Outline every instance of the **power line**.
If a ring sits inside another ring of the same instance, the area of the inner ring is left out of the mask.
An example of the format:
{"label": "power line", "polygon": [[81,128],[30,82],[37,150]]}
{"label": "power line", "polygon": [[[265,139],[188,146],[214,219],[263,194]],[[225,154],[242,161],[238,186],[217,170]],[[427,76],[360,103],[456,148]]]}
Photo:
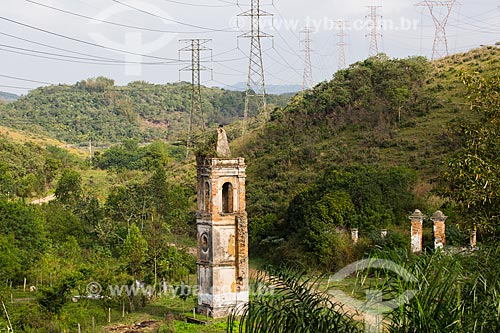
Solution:
{"label": "power line", "polygon": [[222,5],[217,5],[201,4],[189,3],[180,1],[172,0],[163,0],[163,1],[172,3],[184,5],[189,6],[198,7],[213,8],[230,7],[237,6],[237,4],[236,3],[232,3],[226,2],[228,4]]}
{"label": "power line", "polygon": [[290,82],[289,81],[284,79],[276,74],[270,73],[266,73],[270,76],[276,79],[277,80],[282,82],[286,84],[290,84]]}
{"label": "power line", "polygon": [[[301,68],[302,67],[303,59],[302,57],[298,59],[295,60],[294,65],[293,65],[279,52],[277,47],[272,48],[278,56],[281,60],[282,61],[278,61],[273,58],[267,53],[266,54],[269,58],[273,59],[276,63],[284,67],[285,68],[287,68],[293,72],[298,75],[298,81],[296,81],[300,86],[300,81],[302,78],[303,73],[300,71],[304,69],[302,68],[298,69],[295,65],[295,64],[300,63]],[[281,50],[287,52],[287,50],[285,49],[280,47]]]}
{"label": "power line", "polygon": [[4,85],[0,85],[0,87],[5,88],[17,89],[24,90],[31,90],[35,88],[32,88],[22,87],[16,86]]}
{"label": "power line", "polygon": [[[219,81],[213,78],[212,79],[205,81],[208,82],[213,82],[218,84],[222,86],[222,89],[225,89],[223,87],[229,87],[232,86],[232,85]],[[243,92],[241,91],[236,91],[239,92]],[[233,91],[235,91],[234,89]]]}
{"label": "power line", "polygon": [[[296,82],[299,82],[298,85],[300,85],[300,81],[301,77],[302,79],[302,74],[299,69],[297,69],[290,64],[285,62],[282,57],[281,54],[278,53],[276,49],[273,49],[276,53],[279,57],[280,56],[281,60],[278,60],[274,58],[271,54],[267,53],[266,54],[268,58],[278,65],[282,66],[283,70],[278,72],[278,73],[274,73],[267,71],[266,73],[276,78],[276,75],[279,73],[286,72],[290,75],[288,76],[293,75],[290,69],[297,74],[297,75],[300,79]],[[283,81],[283,76],[282,78],[281,76],[279,80]],[[292,79],[289,80],[292,81]],[[301,61],[303,60],[298,60]]]}
{"label": "power line", "polygon": [[[446,0],[436,1],[424,0],[424,1],[417,3],[416,6],[424,6],[428,8],[433,20],[435,27],[435,35],[433,44],[432,59],[436,59],[447,56],[449,55],[448,42],[446,31],[446,26],[453,7],[456,1],[454,0]],[[445,9],[445,13],[443,14],[435,12],[435,7],[440,7]]]}
{"label": "power line", "polygon": [[212,55],[212,58],[215,58],[222,55],[238,50],[238,48],[234,47],[236,48],[233,48],[229,50],[218,53],[214,55]]}
{"label": "power line", "polygon": [[[181,25],[188,26],[194,28],[200,29],[201,30],[205,30],[209,32],[229,32],[234,33],[234,31],[229,29],[217,29],[209,28],[197,25],[187,23],[179,21],[169,18],[147,11],[141,9],[120,1],[118,0],[110,0],[112,1],[126,7],[137,11],[160,19]],[[205,33],[203,32],[197,32],[200,33]]]}
{"label": "power line", "polygon": [[[88,45],[100,48],[114,51],[126,54],[136,55],[149,58],[172,61],[177,61],[174,59],[154,56],[137,53],[119,49],[105,46],[98,44],[67,36],[40,28],[23,23],[0,16],[0,19],[19,25],[35,30],[42,32],[62,38],[70,40]],[[117,0],[112,0],[115,1]]]}
{"label": "power line", "polygon": [[205,132],[205,125],[202,102],[201,89],[201,71],[211,70],[210,69],[201,65],[201,60],[200,56],[202,51],[212,51],[212,49],[205,46],[212,41],[210,39],[188,39],[180,41],[183,43],[188,44],[186,47],[180,49],[178,53],[185,52],[191,52],[191,65],[183,68],[179,71],[191,71],[191,84],[192,88],[191,101],[191,108],[189,118],[189,125],[188,136],[186,146],[187,151],[186,154],[186,158],[188,158],[192,142],[193,120],[195,114],[200,114],[201,118],[201,125],[203,133]]}
{"label": "power line", "polygon": [[[273,57],[272,57],[268,51],[264,51],[264,54],[269,58],[273,60],[276,64],[281,66],[286,69],[294,72],[300,77],[302,77],[302,72],[301,74],[303,59],[296,59],[294,63],[293,64],[289,62],[286,58],[278,52],[277,48],[273,48],[273,51],[274,49],[276,55],[278,55],[281,60],[277,60]],[[300,63],[300,68],[294,66],[298,63]]]}
{"label": "power line", "polygon": [[224,62],[232,62],[241,60],[249,58],[247,57],[239,57],[237,58],[227,59],[223,59],[215,61],[211,60],[214,62],[219,62],[217,63]]}
{"label": "power line", "polygon": [[369,51],[369,56],[375,56],[379,53],[378,40],[379,37],[382,37],[382,34],[378,32],[379,25],[378,24],[378,18],[381,18],[381,16],[377,14],[377,10],[382,6],[376,6],[372,5],[367,7],[370,11],[369,17],[370,23],[370,33],[365,36],[369,38],[370,42]]}
{"label": "power line", "polygon": [[264,111],[267,112],[267,106],[265,84],[264,69],[262,55],[261,38],[268,38],[273,36],[266,33],[261,30],[261,17],[268,16],[272,16],[272,14],[262,10],[260,6],[260,0],[251,0],[251,9],[238,15],[250,18],[250,31],[238,37],[249,38],[250,40],[250,45],[249,60],[247,84],[245,97],[244,118],[243,117],[242,132],[244,136],[246,129],[246,123],[249,111],[250,104],[250,98],[255,97],[260,97],[261,105]]}
{"label": "power line", "polygon": [[299,71],[299,70],[293,67],[284,56],[281,55],[276,48],[273,48],[273,49],[280,58],[288,67],[289,68],[293,70],[294,72],[300,76],[302,76],[302,75]]}
{"label": "power line", "polygon": [[312,53],[311,42],[312,44],[311,38],[312,28],[308,27],[303,28],[300,33],[304,36],[301,42],[303,46],[304,60],[304,68],[302,86],[302,90],[313,87],[313,78],[311,58],[311,51]]}
{"label": "power line", "polygon": [[231,68],[231,67],[219,62],[215,61],[213,62],[217,64],[218,64],[225,68],[241,74],[244,75],[248,74],[247,73],[243,71],[237,69]]}
{"label": "power line", "polygon": [[[482,14],[476,15],[473,17],[472,17],[465,15],[462,14],[462,17],[475,22],[480,23],[485,23],[485,19],[481,20],[478,20],[477,18],[485,15],[486,14],[490,14],[493,12],[491,11],[487,12]],[[500,25],[493,23],[488,22],[488,26],[495,27],[499,29],[500,29]],[[470,23],[466,23],[473,26],[479,28],[483,29],[485,27],[481,27]],[[490,19],[497,18],[497,13],[494,13],[495,17],[489,18]]]}
{"label": "power line", "polygon": [[[21,80],[26,80],[26,82],[36,82],[50,85],[48,86],[34,87],[28,88],[29,87],[9,86],[4,87],[13,87],[21,89],[30,90],[40,89],[45,92],[58,93],[62,92],[75,91],[81,91],[86,89],[84,88],[73,85],[62,84],[58,84],[33,80],[29,79],[23,79],[15,77],[11,77]],[[156,91],[169,90],[172,85],[170,84],[159,84],[147,83],[151,87],[137,88],[139,87],[119,86],[107,87],[102,91],[93,93],[103,93],[111,91],[116,92],[124,92],[122,93],[135,92]],[[213,79],[206,81],[208,82],[212,81],[217,82],[226,86],[231,86],[228,84],[217,81]],[[180,83],[180,88],[188,85],[191,86],[191,84],[185,83]],[[0,76],[5,76],[6,78],[10,78],[9,76],[1,75]],[[203,89],[203,85],[201,88]]]}
{"label": "power line", "polygon": [[338,40],[336,44],[337,48],[337,65],[339,70],[346,68],[346,49],[348,45],[345,41],[345,38],[347,35],[345,31],[346,23],[346,21],[342,20],[340,20],[336,22],[338,25],[338,29],[339,29],[337,33]]}
{"label": "power line", "polygon": [[[172,61],[166,62],[133,62],[127,61],[106,57],[99,56],[70,50],[63,48],[57,47],[43,43],[38,42],[10,34],[2,32],[0,32],[0,35],[4,35],[12,38],[20,40],[37,45],[61,51],[81,55],[96,58],[100,61],[105,60],[111,62],[115,62],[118,64],[124,64],[131,63],[135,64],[152,65],[176,65],[184,61],[176,59]],[[242,60],[248,57],[238,57],[240,58],[224,59],[214,61],[218,63],[225,62],[230,62]],[[234,48],[229,50],[221,52],[213,56],[214,58],[231,52],[238,49]],[[65,57],[66,55],[57,54],[57,56]],[[34,50],[30,50],[30,52],[39,52]]]}
{"label": "power line", "polygon": [[[65,58],[90,61],[113,62],[112,63],[116,62],[117,61],[112,61],[102,60],[94,58],[88,58],[73,56],[65,55],[49,52],[40,51],[23,48],[11,46],[3,44],[0,44],[0,47],[4,47],[17,50],[28,52],[53,56],[56,56]],[[143,64],[140,62],[126,62],[129,63],[138,63]],[[162,63],[154,63],[157,64],[164,64]],[[125,62],[121,62],[122,65]]]}
{"label": "power line", "polygon": [[29,56],[42,59],[54,60],[58,61],[74,63],[85,64],[100,65],[121,66],[124,64],[122,63],[105,62],[91,61],[84,61],[65,59],[58,58],[47,56],[45,56],[34,54],[18,51],[11,50],[2,48],[0,48],[0,51]]}
{"label": "power line", "polygon": [[[170,65],[179,64],[179,61],[165,62],[135,62],[131,61],[109,60],[101,60],[101,59],[77,57],[67,55],[22,48],[7,45],[3,44],[0,44],[0,50],[7,52],[45,59],[67,62],[87,64],[108,65],[117,65],[121,66],[127,64],[152,65]],[[9,50],[10,49],[18,50],[17,51]]]}
{"label": "power line", "polygon": [[6,33],[0,31],[0,35],[8,36],[9,37],[27,42],[37,45],[57,50],[70,53],[87,56],[95,58],[97,58],[100,60],[107,60],[112,62],[123,63],[125,61],[106,57],[103,57],[86,53],[78,52],[70,50],[63,48],[57,47],[43,43],[38,42],[20,37]]}
{"label": "power line", "polygon": [[225,3],[238,6],[239,7],[240,5],[237,1],[235,4],[235,2],[224,0],[216,0],[219,2]]}
{"label": "power line", "polygon": [[[162,33],[182,33],[179,31],[167,30],[147,28],[148,27],[142,27],[131,25],[114,22],[106,20],[99,19],[81,14],[65,10],[31,0],[25,0],[25,1],[47,8],[60,12],[89,20],[107,24],[115,26],[134,29],[144,31]],[[184,33],[194,33],[192,32],[181,32]]]}
{"label": "power line", "polygon": [[[167,60],[169,62],[143,62],[125,61],[92,55],[73,51],[48,45],[1,32],[0,34],[39,45],[63,51],[93,57],[91,58],[81,58],[64,55],[32,50],[17,48],[19,51],[7,50],[3,48],[1,50],[8,52],[38,57],[39,58],[69,62],[89,64],[106,65],[141,64],[146,65],[160,65],[177,64],[181,62],[178,59],[150,56],[109,47],[77,39],[26,24],[21,22],[15,21],[1,16],[0,19],[32,29],[74,41],[101,48],[120,52],[130,54],[157,59]],[[245,58],[241,57],[239,58],[218,60],[217,63],[237,61]],[[19,52],[24,51],[48,55],[49,56],[37,56],[31,53]],[[73,60],[54,58],[53,56],[65,58],[75,59],[77,61]],[[5,47],[12,48],[16,48],[14,47],[5,45]],[[223,52],[218,55],[226,53],[227,52]]]}
{"label": "power line", "polygon": [[[274,29],[279,37],[280,37],[291,52],[291,54],[294,54],[298,59],[302,59],[302,58],[297,52],[288,42],[283,36],[280,32],[279,29]],[[285,21],[284,17],[282,15],[279,11],[277,7],[273,4],[273,6],[278,15],[283,22]],[[300,42],[300,38],[297,38],[297,37],[294,33],[293,36],[295,36]]]}
{"label": "power line", "polygon": [[51,85],[53,85],[53,83],[49,83],[47,82],[34,80],[22,78],[6,75],[0,74],[0,77],[8,78],[12,79],[17,80],[28,82],[44,84]]}

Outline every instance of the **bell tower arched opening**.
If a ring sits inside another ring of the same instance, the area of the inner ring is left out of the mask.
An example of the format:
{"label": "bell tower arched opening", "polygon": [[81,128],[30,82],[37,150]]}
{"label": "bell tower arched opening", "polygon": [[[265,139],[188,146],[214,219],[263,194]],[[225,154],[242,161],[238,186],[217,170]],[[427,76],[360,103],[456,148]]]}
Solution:
{"label": "bell tower arched opening", "polygon": [[208,213],[211,213],[211,191],[210,184],[207,180],[204,184],[204,189],[203,206],[204,211]]}
{"label": "bell tower arched opening", "polygon": [[228,182],[223,185],[222,190],[222,212],[225,213],[233,213],[234,211],[233,196],[233,187],[231,183]]}

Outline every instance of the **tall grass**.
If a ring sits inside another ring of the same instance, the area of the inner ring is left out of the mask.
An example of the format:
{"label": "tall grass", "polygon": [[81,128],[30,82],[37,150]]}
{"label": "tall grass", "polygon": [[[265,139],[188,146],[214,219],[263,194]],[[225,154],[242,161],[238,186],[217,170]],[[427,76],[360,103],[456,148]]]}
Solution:
{"label": "tall grass", "polygon": [[[385,315],[384,322],[385,331],[393,333],[442,333],[483,333],[500,332],[500,247],[494,247],[451,255],[440,251],[427,253],[418,256],[401,250],[381,251],[372,255],[372,265],[368,264],[368,268],[359,271],[356,277],[358,290],[376,290],[381,292],[384,302],[394,299],[408,291],[414,291],[411,298],[407,299]],[[258,280],[262,283],[267,283],[275,289],[273,294],[254,297],[245,307],[234,312],[229,321],[229,332],[280,332],[363,332],[363,324],[355,321],[350,313],[346,313],[339,304],[335,303],[329,295],[321,292],[316,288],[318,284],[304,275],[289,270],[279,272],[271,272]],[[401,270],[388,269],[376,264],[380,259],[388,260],[397,265]],[[408,279],[401,275],[402,268],[415,278]],[[240,324],[233,327],[235,320],[241,317]]]}
{"label": "tall grass", "polygon": [[[260,333],[307,333],[328,332],[351,333],[362,332],[362,325],[353,320],[351,316],[344,312],[339,304],[334,303],[328,295],[318,290],[316,281],[306,277],[304,273],[297,273],[288,269],[283,271],[269,272],[258,277],[257,283],[264,283],[270,286],[273,292],[263,295],[258,295],[253,298],[242,308],[235,310],[229,320],[228,331],[241,333],[245,332]],[[234,325],[235,321],[241,316],[239,325]]]}
{"label": "tall grass", "polygon": [[[377,253],[375,257],[390,260],[409,271],[416,279],[406,280],[390,272],[378,272],[381,278],[375,280],[377,289],[382,291],[385,298],[389,299],[408,290],[416,290],[415,296],[387,315],[386,321],[387,331],[395,333],[432,332],[462,333],[469,332],[500,332],[500,282],[497,275],[500,270],[500,248],[492,248],[453,255],[448,255],[439,251],[416,256],[403,252],[392,251]],[[366,270],[359,277],[362,281],[374,271]]]}

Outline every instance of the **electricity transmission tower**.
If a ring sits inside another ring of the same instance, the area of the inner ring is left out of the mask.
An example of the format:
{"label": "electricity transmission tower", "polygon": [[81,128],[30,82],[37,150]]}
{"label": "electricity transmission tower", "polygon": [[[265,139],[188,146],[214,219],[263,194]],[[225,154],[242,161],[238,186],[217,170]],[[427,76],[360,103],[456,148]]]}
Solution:
{"label": "electricity transmission tower", "polygon": [[340,20],[335,22],[338,24],[338,33],[337,31],[338,42],[336,43],[338,56],[338,60],[337,62],[338,66],[338,70],[346,68],[346,49],[348,45],[345,41],[345,37],[347,37],[347,33],[345,31],[346,25],[346,21]]}
{"label": "electricity transmission tower", "polygon": [[201,53],[205,51],[212,51],[212,49],[207,47],[206,45],[211,42],[211,39],[184,39],[179,41],[187,45],[179,50],[179,59],[181,52],[191,52],[191,64],[179,70],[179,79],[182,71],[187,71],[191,72],[191,83],[192,87],[191,98],[191,107],[189,115],[189,122],[188,135],[186,145],[187,150],[186,155],[186,159],[189,155],[189,153],[192,143],[194,120],[195,115],[200,117],[202,131],[205,132],[205,123],[202,104],[201,87],[201,71],[212,70],[200,64],[201,62]]}
{"label": "electricity transmission tower", "polygon": [[375,6],[371,5],[366,7],[370,10],[370,14],[365,18],[369,18],[370,22],[369,27],[370,25],[370,32],[364,37],[369,37],[370,41],[369,50],[369,56],[375,56],[379,53],[378,42],[378,37],[382,38],[382,34],[378,32],[379,25],[378,23],[378,19],[383,17],[377,14],[377,10],[382,6]]}
{"label": "electricity transmission tower", "polygon": [[[433,45],[432,60],[447,56],[449,55],[448,46],[448,42],[446,34],[446,26],[454,4],[455,4],[456,0],[433,1],[425,0],[421,2],[416,4],[416,6],[427,6],[432,17],[435,27],[435,35]],[[444,8],[444,11],[437,10],[437,8]]]}
{"label": "electricity transmission tower", "polygon": [[247,32],[239,36],[239,38],[250,38],[249,64],[245,100],[244,115],[242,127],[242,133],[245,134],[247,118],[249,113],[251,98],[257,98],[257,112],[260,106],[266,112],[267,105],[266,98],[264,71],[261,42],[261,38],[268,38],[273,36],[266,33],[261,30],[261,17],[274,15],[260,9],[260,0],[251,0],[251,6],[249,10],[237,15],[250,18],[250,31]]}
{"label": "electricity transmission tower", "polygon": [[304,69],[303,76],[302,91],[313,86],[313,78],[311,58],[311,51],[312,53],[311,44],[312,44],[311,37],[312,29],[308,27],[304,27],[299,33],[304,36],[301,40],[301,44],[303,45],[304,61]]}

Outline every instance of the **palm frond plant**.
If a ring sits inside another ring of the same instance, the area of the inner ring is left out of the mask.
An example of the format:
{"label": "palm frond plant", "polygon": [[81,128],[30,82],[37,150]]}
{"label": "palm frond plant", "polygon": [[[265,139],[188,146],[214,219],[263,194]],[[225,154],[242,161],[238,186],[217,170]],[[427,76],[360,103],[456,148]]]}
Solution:
{"label": "palm frond plant", "polygon": [[500,247],[495,246],[482,249],[462,258],[463,266],[467,268],[463,276],[461,292],[463,332],[500,332],[500,280],[499,276],[500,268]]}
{"label": "palm frond plant", "polygon": [[[455,254],[449,254],[439,251],[415,255],[403,250],[382,251],[372,254],[365,265],[356,270],[356,287],[352,296],[373,291],[380,292],[381,300],[388,310],[383,320],[384,332],[397,333],[415,333],[419,332],[438,333],[483,333],[500,332],[500,280],[497,275],[500,270],[500,247],[492,246],[487,248]],[[254,283],[266,285],[274,292],[256,295],[244,306],[234,311],[229,319],[228,332],[233,333],[274,333],[297,332],[301,333],[340,332],[364,332],[364,323],[355,320],[353,310],[347,311],[330,295],[319,290],[320,283],[305,274],[289,269],[279,271],[270,271],[258,277]],[[388,265],[380,265],[381,260]]]}
{"label": "palm frond plant", "polygon": [[235,309],[229,319],[228,328],[229,333],[237,332],[268,333],[312,333],[329,332],[350,333],[363,332],[363,325],[355,321],[352,316],[343,310],[341,305],[334,302],[329,295],[319,290],[317,280],[307,277],[304,272],[297,272],[291,269],[270,271],[257,277],[256,283],[269,285],[272,292],[261,295],[255,295],[243,308]]}
{"label": "palm frond plant", "polygon": [[[408,280],[393,272],[369,269],[361,273],[358,279],[362,285],[364,281],[369,281],[372,285],[364,287],[373,288],[382,291],[384,299],[390,299],[409,290],[415,291],[413,297],[402,303],[386,316],[386,327],[388,332],[396,333],[431,332],[463,333],[476,332],[500,332],[500,281],[497,276],[500,269],[500,248],[494,248],[450,255],[440,251],[425,253],[419,256],[399,251],[386,251],[375,254],[372,258],[381,258],[393,262],[410,273],[415,279]],[[371,279],[366,278],[371,274]]]}

